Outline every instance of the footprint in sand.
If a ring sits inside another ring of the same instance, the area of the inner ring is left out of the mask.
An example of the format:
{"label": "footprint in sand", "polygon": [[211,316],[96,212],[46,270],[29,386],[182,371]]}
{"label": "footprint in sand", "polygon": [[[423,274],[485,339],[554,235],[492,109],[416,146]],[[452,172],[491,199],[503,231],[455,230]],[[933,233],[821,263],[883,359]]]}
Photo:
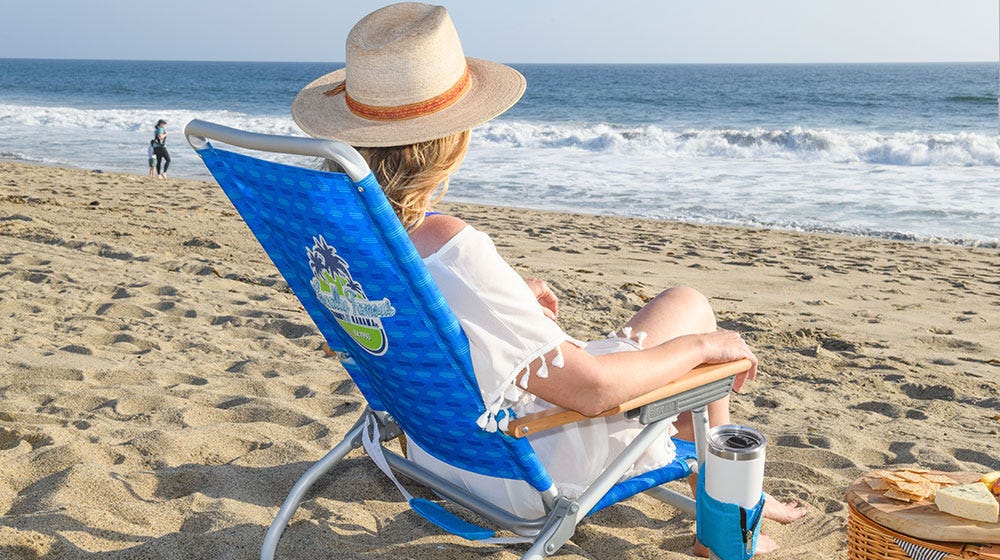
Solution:
{"label": "footprint in sand", "polygon": [[51,275],[47,272],[24,270],[18,270],[11,275],[11,279],[20,282],[25,282],[35,284],[39,284],[48,283],[50,276]]}
{"label": "footprint in sand", "polygon": [[290,428],[296,428],[305,426],[315,422],[313,418],[281,406],[270,404],[259,404],[257,400],[237,403],[242,397],[221,403],[226,406],[225,421],[236,423],[249,423],[266,422]]}
{"label": "footprint in sand", "polygon": [[120,286],[115,289],[111,296],[111,299],[121,299],[130,298],[134,295],[124,287]]}
{"label": "footprint in sand", "polygon": [[[827,474],[819,469],[798,461],[789,461],[777,459],[773,460],[768,456],[768,468],[775,472],[781,472],[784,479],[788,480],[792,480],[810,487],[824,487],[833,486],[835,482],[832,476]],[[854,466],[853,461],[849,465]]]}
{"label": "footprint in sand", "polygon": [[352,394],[356,387],[353,381],[349,380],[342,380],[332,391],[332,393],[340,395],[345,395]]}
{"label": "footprint in sand", "polygon": [[0,452],[14,449],[19,447],[23,444],[30,446],[30,450],[35,450],[47,446],[53,445],[54,441],[50,436],[41,433],[24,431],[16,429],[12,429],[0,428]]}
{"label": "footprint in sand", "polygon": [[854,405],[853,408],[877,413],[892,419],[896,419],[900,418],[904,415],[904,411],[902,407],[892,403],[877,401],[870,401]]}
{"label": "footprint in sand", "polygon": [[253,400],[247,397],[237,397],[232,399],[225,401],[216,405],[216,408],[227,410],[234,407],[249,403]]}
{"label": "footprint in sand", "polygon": [[262,331],[280,335],[288,339],[296,339],[316,334],[318,334],[315,328],[311,325],[302,323],[298,323],[283,319],[277,319],[265,323],[260,329]]}
{"label": "footprint in sand", "polygon": [[900,389],[910,398],[921,400],[934,400],[955,401],[956,396],[954,388],[944,385],[903,384]]}
{"label": "footprint in sand", "polygon": [[170,311],[176,307],[176,303],[171,301],[160,301],[149,306],[157,311],[164,312]]}
{"label": "footprint in sand", "polygon": [[891,442],[888,448],[889,453],[893,455],[893,458],[890,462],[894,464],[909,464],[916,463],[917,459],[913,454],[914,443],[904,442]]}
{"label": "footprint in sand", "polygon": [[204,239],[196,237],[184,242],[183,241],[183,246],[190,247],[202,247],[210,249],[216,249],[221,248],[221,245],[210,239]]}
{"label": "footprint in sand", "polygon": [[71,344],[59,348],[59,350],[75,354],[84,355],[93,355],[93,351],[88,347],[76,344]]}
{"label": "footprint in sand", "polygon": [[985,470],[995,470],[1000,469],[1000,459],[992,455],[977,450],[963,449],[956,449],[954,453],[955,458],[961,461],[976,463],[983,466]]}
{"label": "footprint in sand", "polygon": [[162,297],[169,296],[177,296],[178,293],[177,289],[171,286],[149,286],[148,291],[150,291],[153,295]]}
{"label": "footprint in sand", "polygon": [[140,306],[128,303],[112,303],[108,303],[100,304],[94,312],[95,315],[104,316],[115,318],[136,319],[147,318],[153,316],[152,312]]}
{"label": "footprint in sand", "polygon": [[954,318],[954,321],[959,322],[967,322],[971,321],[976,318],[978,314],[974,311],[963,311],[960,315]]}
{"label": "footprint in sand", "polygon": [[302,385],[295,388],[293,392],[294,398],[299,399],[312,397],[316,395],[315,391],[314,391],[307,386]]}
{"label": "footprint in sand", "polygon": [[982,345],[977,343],[960,339],[943,336],[933,336],[929,337],[918,337],[917,340],[926,344],[930,347],[941,350],[962,350],[972,352],[981,352],[985,350]]}
{"label": "footprint in sand", "polygon": [[98,338],[96,342],[111,349],[118,352],[130,354],[145,354],[153,350],[160,350],[159,346],[154,340],[142,338],[137,338],[126,332],[119,332],[106,334]]}
{"label": "footprint in sand", "polygon": [[352,413],[360,409],[360,405],[358,402],[345,402],[336,406],[330,413],[330,417],[336,417]]}
{"label": "footprint in sand", "polygon": [[177,306],[176,302],[167,300],[158,302],[154,303],[149,306],[149,307],[164,314],[176,317],[191,318],[195,318],[199,315],[195,309],[187,309]]}
{"label": "footprint in sand", "polygon": [[925,420],[928,418],[927,414],[919,410],[915,409],[908,409],[905,414],[908,419]]}
{"label": "footprint in sand", "polygon": [[788,447],[805,448],[812,448],[829,449],[833,446],[830,437],[816,435],[804,434],[785,434],[777,437],[775,441],[776,445]]}
{"label": "footprint in sand", "polygon": [[930,360],[930,364],[931,363],[935,365],[949,366],[953,366],[957,365],[957,362],[948,358],[935,358]]}

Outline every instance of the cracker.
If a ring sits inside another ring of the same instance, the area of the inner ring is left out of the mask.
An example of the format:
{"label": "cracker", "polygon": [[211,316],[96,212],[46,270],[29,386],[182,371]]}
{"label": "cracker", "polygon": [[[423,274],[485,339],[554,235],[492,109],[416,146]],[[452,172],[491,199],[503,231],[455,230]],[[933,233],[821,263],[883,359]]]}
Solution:
{"label": "cracker", "polygon": [[864,479],[868,486],[874,491],[882,492],[884,496],[893,499],[908,502],[917,502],[927,499],[933,499],[936,493],[941,487],[959,484],[947,475],[934,473],[927,469],[917,468],[902,468],[892,471],[879,470],[873,471]]}
{"label": "cracker", "polygon": [[912,496],[906,493],[899,491],[895,489],[890,489],[884,493],[883,496],[900,501],[911,502],[915,501]]}
{"label": "cracker", "polygon": [[947,475],[930,473],[930,474],[925,475],[926,479],[932,482],[937,483],[944,485],[954,485],[959,483]]}
{"label": "cracker", "polygon": [[881,478],[866,478],[865,481],[869,487],[873,490],[885,490],[890,488],[889,483],[885,480]]}
{"label": "cracker", "polygon": [[906,481],[911,482],[920,482],[924,479],[921,475],[912,473],[907,471],[899,471],[897,474],[898,476]]}

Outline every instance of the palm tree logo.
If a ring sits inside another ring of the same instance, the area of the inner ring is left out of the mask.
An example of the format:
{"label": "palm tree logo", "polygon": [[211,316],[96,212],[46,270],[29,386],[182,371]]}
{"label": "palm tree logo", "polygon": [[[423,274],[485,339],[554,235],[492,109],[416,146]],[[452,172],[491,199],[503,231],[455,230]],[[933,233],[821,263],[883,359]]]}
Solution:
{"label": "palm tree logo", "polygon": [[380,318],[393,316],[396,312],[387,298],[377,301],[369,301],[360,283],[355,280],[350,273],[348,264],[322,236],[313,237],[314,246],[306,249],[310,268],[313,275],[310,283],[318,299],[353,340],[359,344],[365,351],[375,355],[383,355],[387,349],[388,340]]}

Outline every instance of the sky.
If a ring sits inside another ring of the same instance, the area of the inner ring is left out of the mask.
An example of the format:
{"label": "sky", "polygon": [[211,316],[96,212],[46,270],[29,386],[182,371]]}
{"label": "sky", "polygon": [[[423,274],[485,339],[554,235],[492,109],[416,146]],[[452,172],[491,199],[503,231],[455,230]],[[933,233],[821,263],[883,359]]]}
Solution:
{"label": "sky", "polygon": [[[458,29],[467,55],[511,63],[741,63],[997,61],[998,57],[998,0],[459,0],[445,3]],[[0,24],[0,58],[64,58],[166,60],[225,60],[338,62],[344,59],[344,39],[351,26],[366,13],[391,2],[363,0],[176,0],[149,4],[126,0],[37,0],[4,2]]]}

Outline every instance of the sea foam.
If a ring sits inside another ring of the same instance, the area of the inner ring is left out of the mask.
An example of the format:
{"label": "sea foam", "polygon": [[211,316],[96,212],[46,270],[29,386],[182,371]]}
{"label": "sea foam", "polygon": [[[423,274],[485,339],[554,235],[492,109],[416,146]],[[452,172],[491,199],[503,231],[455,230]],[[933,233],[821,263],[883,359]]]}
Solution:
{"label": "sea foam", "polygon": [[478,128],[474,134],[479,141],[505,147],[554,150],[567,149],[674,158],[698,158],[761,159],[911,166],[1000,166],[1000,144],[996,136],[970,132],[952,133],[898,132],[889,134],[842,130],[793,128],[776,130],[761,129],[698,129],[672,130],[657,126],[626,127],[603,124],[560,125],[505,121],[495,121]]}
{"label": "sea foam", "polygon": [[[949,133],[899,132],[883,134],[877,132],[793,127],[786,129],[671,129],[653,125],[632,127],[604,124],[546,124],[500,119],[475,129],[476,141],[511,148],[558,150],[581,150],[598,153],[677,158],[760,159],[909,166],[1000,166],[1000,143],[996,136],[972,132]],[[8,126],[130,132],[151,131],[155,121],[161,117],[179,128],[191,119],[200,118],[259,133],[302,136],[301,132],[288,115],[253,115],[230,111],[216,111],[128,109],[96,109],[0,104],[0,121]]]}
{"label": "sea foam", "polygon": [[177,109],[157,110],[132,108],[118,109],[89,109],[69,107],[29,106],[6,104],[0,104],[0,121],[6,125],[58,129],[94,130],[128,132],[148,132],[151,136],[156,120],[163,118],[176,129],[182,128],[184,124],[195,118],[222,123],[241,129],[270,134],[291,135],[303,135],[289,116],[252,115],[229,111],[201,111]]}

